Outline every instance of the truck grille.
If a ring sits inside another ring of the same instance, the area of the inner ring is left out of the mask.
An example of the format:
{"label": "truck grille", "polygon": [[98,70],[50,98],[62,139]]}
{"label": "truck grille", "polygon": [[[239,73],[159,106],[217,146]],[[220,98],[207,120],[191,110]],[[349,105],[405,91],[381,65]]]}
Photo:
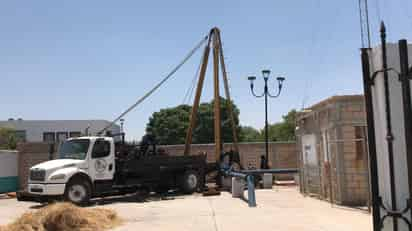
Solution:
{"label": "truck grille", "polygon": [[30,180],[35,181],[44,181],[45,179],[45,170],[37,169],[34,169],[30,170]]}

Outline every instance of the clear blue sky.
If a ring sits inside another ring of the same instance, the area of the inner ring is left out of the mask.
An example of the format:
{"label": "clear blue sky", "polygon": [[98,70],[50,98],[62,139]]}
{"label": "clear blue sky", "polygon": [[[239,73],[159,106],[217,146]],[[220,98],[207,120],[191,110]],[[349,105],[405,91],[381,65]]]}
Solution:
{"label": "clear blue sky", "polygon": [[[0,6],[0,79],[0,119],[14,118],[33,119],[112,119],[146,92],[176,65],[189,50],[214,26],[221,28],[233,99],[240,109],[240,124],[263,128],[263,101],[253,98],[249,91],[248,75],[260,75],[261,69],[271,69],[272,73],[286,76],[285,88],[280,98],[270,101],[270,122],[276,122],[292,108],[302,108],[302,101],[307,106],[332,95],[362,93],[359,51],[360,44],[357,0],[350,0],[230,1],[51,1],[1,1]],[[171,107],[181,103],[199,62],[200,52],[180,70],[175,77],[138,108],[125,117],[125,126],[129,137],[140,138],[151,113],[165,107]],[[379,18],[385,19],[389,32],[389,40],[395,41],[401,37],[412,39],[412,0],[374,0],[369,2],[373,41],[376,45]],[[212,78],[209,74],[202,101],[210,101],[212,93]],[[258,81],[256,88],[260,90],[262,81]]]}

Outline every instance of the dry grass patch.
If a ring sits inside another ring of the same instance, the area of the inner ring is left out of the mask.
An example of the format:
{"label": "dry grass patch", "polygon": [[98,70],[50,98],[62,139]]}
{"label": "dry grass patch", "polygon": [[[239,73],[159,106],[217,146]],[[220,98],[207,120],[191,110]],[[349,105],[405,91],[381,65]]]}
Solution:
{"label": "dry grass patch", "polygon": [[84,208],[78,207],[70,203],[57,203],[45,207],[33,212],[27,212],[13,222],[5,226],[0,226],[0,231],[75,231],[92,231],[96,230],[98,231],[112,228],[121,224],[121,219],[117,216],[116,212],[110,209],[96,208]]}

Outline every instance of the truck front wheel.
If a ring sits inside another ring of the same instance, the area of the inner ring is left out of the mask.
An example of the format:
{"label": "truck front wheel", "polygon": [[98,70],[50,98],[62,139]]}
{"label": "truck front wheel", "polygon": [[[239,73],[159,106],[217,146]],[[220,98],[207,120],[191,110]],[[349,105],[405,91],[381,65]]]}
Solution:
{"label": "truck front wheel", "polygon": [[65,190],[65,200],[66,200],[78,205],[85,205],[89,202],[91,195],[91,188],[90,184],[86,181],[83,181],[79,179],[77,179],[69,182]]}
{"label": "truck front wheel", "polygon": [[182,181],[182,186],[183,192],[189,194],[193,193],[198,189],[200,181],[199,175],[196,171],[190,170],[189,170],[184,173]]}

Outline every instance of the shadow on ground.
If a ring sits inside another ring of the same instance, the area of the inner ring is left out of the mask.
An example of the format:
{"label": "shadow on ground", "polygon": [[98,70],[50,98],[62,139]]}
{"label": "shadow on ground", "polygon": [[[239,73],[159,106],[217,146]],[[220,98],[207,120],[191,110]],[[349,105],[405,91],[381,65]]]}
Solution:
{"label": "shadow on ground", "polygon": [[[132,193],[124,195],[110,196],[105,197],[93,198],[89,204],[84,207],[90,207],[96,205],[105,205],[119,203],[144,203],[162,201],[168,200],[183,199],[184,194],[179,192],[157,193],[146,193],[138,192],[136,193]],[[37,204],[30,206],[30,209],[40,209],[50,204],[57,202],[62,202],[63,200],[59,201],[56,201],[44,203]]]}
{"label": "shadow on ground", "polygon": [[133,193],[124,195],[116,196],[104,197],[93,199],[91,205],[104,205],[116,203],[144,203],[161,201],[168,200],[182,199],[185,194],[178,192],[172,192],[157,194],[159,193],[143,193],[139,192],[137,193]]}

